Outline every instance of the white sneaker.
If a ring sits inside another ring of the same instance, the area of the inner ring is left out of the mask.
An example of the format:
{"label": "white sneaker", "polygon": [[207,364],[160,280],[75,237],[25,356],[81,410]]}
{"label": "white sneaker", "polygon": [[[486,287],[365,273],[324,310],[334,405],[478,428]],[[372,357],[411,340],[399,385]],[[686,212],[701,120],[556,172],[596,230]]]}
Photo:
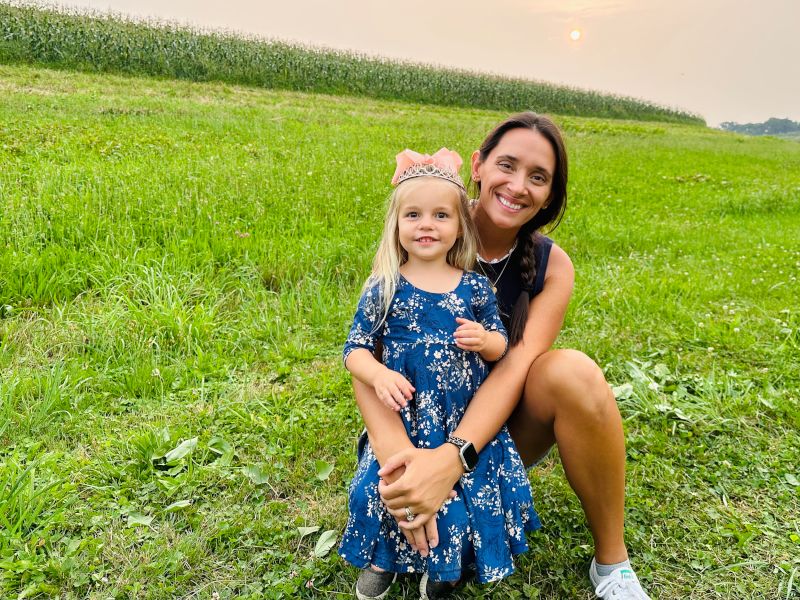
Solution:
{"label": "white sneaker", "polygon": [[617,600],[651,600],[651,598],[644,592],[636,575],[632,569],[628,568],[621,568],[614,570],[609,576],[603,576],[599,575],[596,565],[596,561],[593,557],[589,571],[589,577],[595,587],[595,593],[597,597],[606,600],[616,599]]}

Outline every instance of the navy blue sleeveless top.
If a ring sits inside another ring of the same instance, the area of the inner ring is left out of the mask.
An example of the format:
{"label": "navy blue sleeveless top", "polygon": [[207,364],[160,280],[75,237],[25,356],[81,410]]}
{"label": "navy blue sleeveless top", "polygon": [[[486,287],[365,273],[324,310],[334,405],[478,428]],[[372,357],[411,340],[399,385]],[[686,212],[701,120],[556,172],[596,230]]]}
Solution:
{"label": "navy blue sleeveless top", "polygon": [[[523,288],[521,277],[520,261],[522,248],[519,243],[510,256],[496,263],[485,263],[479,259],[479,264],[475,267],[477,272],[485,274],[496,287],[496,294],[501,319],[506,327],[509,328],[511,312],[516,301]],[[529,291],[531,299],[542,291],[550,252],[553,240],[543,235],[537,234],[534,250],[534,258],[537,271],[533,289]],[[502,276],[497,280],[502,271]]]}

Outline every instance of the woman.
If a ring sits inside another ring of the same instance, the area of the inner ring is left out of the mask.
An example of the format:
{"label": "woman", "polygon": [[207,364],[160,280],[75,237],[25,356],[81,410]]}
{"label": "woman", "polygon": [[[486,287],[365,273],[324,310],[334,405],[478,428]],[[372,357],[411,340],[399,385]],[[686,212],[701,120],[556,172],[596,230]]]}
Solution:
{"label": "woman", "polygon": [[[569,482],[582,503],[596,547],[589,574],[598,597],[648,599],[629,564],[623,536],[625,455],[621,418],[612,393],[599,367],[584,354],[573,350],[551,350],[562,324],[574,283],[574,270],[566,253],[537,230],[558,223],[566,206],[567,157],[560,131],[548,118],[523,112],[500,123],[472,156],[471,177],[479,193],[472,211],[480,242],[478,268],[491,280],[510,335],[511,348],[480,387],[454,435],[481,450],[506,422],[525,464],[534,465],[556,443]],[[379,488],[385,503],[404,528],[410,541],[424,556],[438,541],[435,514],[465,470],[462,448],[447,443],[435,449],[417,449],[411,445],[398,415],[384,406],[367,387],[354,380],[355,396],[368,431],[370,444],[382,467],[383,484]]]}

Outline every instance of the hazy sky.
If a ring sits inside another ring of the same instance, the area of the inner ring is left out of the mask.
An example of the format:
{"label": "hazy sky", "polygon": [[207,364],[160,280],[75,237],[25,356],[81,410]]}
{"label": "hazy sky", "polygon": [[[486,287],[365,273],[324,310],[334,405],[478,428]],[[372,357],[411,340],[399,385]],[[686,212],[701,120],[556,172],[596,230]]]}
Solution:
{"label": "hazy sky", "polygon": [[[370,54],[544,80],[642,98],[701,114],[711,126],[723,121],[753,122],[783,116],[800,122],[800,0],[464,0],[406,0],[397,3],[380,0],[226,0],[222,3],[199,0],[67,0],[61,4],[170,20],[203,27],[222,28],[308,44],[360,51]],[[579,41],[572,41],[569,33],[577,28],[583,33]]]}

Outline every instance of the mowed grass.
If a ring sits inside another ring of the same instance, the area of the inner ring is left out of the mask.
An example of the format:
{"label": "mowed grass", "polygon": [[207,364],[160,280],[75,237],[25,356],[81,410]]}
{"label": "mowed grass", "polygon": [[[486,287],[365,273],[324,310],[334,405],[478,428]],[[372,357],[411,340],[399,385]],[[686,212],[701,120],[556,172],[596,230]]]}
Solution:
{"label": "mowed grass", "polygon": [[[349,596],[356,573],[320,542],[326,531],[340,532],[346,520],[346,490],[354,465],[355,438],[362,426],[338,355],[380,232],[395,152],[406,147],[431,152],[445,145],[468,156],[502,113],[197,84],[0,65],[0,596],[83,598],[328,598]],[[553,236],[572,258],[578,272],[574,296],[559,346],[579,348],[597,360],[616,389],[628,434],[627,540],[638,573],[655,598],[793,598],[800,592],[800,452],[798,275],[800,271],[800,144],[772,139],[747,138],[688,126],[558,117],[568,140],[572,171],[568,216]],[[512,577],[498,585],[465,587],[460,598],[591,598],[586,572],[592,542],[556,455],[530,475],[544,525]],[[395,597],[414,588],[398,584]]]}

